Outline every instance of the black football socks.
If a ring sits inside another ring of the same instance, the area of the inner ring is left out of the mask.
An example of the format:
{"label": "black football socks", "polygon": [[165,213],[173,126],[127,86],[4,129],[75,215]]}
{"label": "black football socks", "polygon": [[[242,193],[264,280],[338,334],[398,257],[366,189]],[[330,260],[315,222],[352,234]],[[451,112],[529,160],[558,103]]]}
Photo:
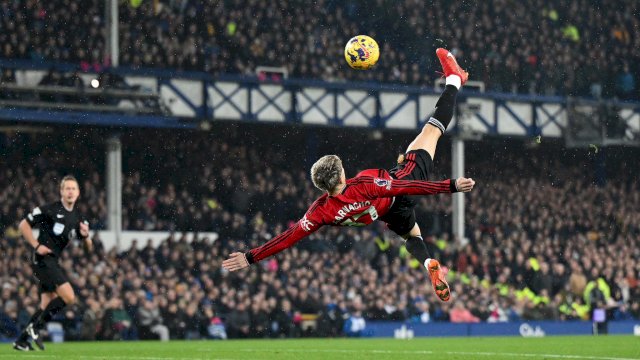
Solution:
{"label": "black football socks", "polygon": [[51,320],[56,314],[67,305],[61,297],[57,297],[51,301],[46,308],[42,313],[35,325],[35,329],[38,330],[44,328],[45,324]]}
{"label": "black football socks", "polygon": [[420,236],[410,236],[406,241],[406,247],[410,254],[415,258],[422,264],[430,257],[429,253],[422,237]]}
{"label": "black football socks", "polygon": [[453,85],[446,85],[446,86],[437,103],[435,111],[432,117],[428,120],[428,124],[439,128],[443,134],[451,121],[453,117],[456,98],[458,92],[458,88]]}

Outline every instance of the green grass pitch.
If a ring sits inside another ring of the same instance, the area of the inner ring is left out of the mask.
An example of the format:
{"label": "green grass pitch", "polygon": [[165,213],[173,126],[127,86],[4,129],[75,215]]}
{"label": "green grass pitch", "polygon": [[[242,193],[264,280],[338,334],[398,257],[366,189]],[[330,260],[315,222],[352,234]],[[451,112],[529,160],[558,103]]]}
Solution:
{"label": "green grass pitch", "polygon": [[105,359],[158,360],[181,359],[300,359],[305,360],[320,359],[324,360],[343,359],[353,360],[360,359],[461,359],[484,359],[488,360],[509,359],[560,359],[619,360],[640,359],[640,337],[626,336],[560,336],[539,338],[499,337],[441,338],[418,338],[410,340],[380,339],[313,339],[291,340],[247,340],[219,341],[125,342],[104,342],[48,344],[46,351],[18,352],[12,349],[11,344],[1,344],[0,359],[86,359],[90,360]]}

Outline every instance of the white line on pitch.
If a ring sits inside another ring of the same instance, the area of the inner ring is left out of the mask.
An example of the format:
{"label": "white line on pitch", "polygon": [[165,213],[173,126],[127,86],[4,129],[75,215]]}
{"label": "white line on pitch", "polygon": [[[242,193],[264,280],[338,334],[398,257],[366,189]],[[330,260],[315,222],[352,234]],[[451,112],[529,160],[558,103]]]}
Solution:
{"label": "white line on pitch", "polygon": [[[444,353],[452,355],[466,355],[489,356],[529,357],[543,357],[561,359],[576,359],[599,360],[637,360],[640,358],[608,357],[581,355],[542,354],[522,353],[481,352],[468,352],[450,351],[440,352],[425,350],[396,350],[357,350],[335,349],[279,349],[273,351],[295,353],[302,352],[306,353],[310,352],[323,353],[362,353],[385,354],[431,354]],[[239,351],[248,352],[268,352],[268,350],[260,349],[238,349]]]}
{"label": "white line on pitch", "polygon": [[[226,358],[208,357],[204,358],[182,357],[155,357],[133,356],[114,356],[106,355],[102,356],[92,355],[81,355],[81,359],[99,359],[138,360],[196,360],[200,359],[205,360],[233,360]],[[67,359],[70,357],[67,355],[38,355],[28,353],[30,354],[25,354],[27,358],[50,359]],[[0,358],[15,358],[17,354],[0,354]]]}
{"label": "white line on pitch", "polygon": [[571,355],[549,354],[538,354],[516,353],[485,352],[446,352],[447,354],[458,355],[469,355],[492,356],[501,355],[505,356],[522,357],[544,357],[548,358],[569,359],[578,359],[601,360],[638,360],[638,358],[605,357],[595,356]]}

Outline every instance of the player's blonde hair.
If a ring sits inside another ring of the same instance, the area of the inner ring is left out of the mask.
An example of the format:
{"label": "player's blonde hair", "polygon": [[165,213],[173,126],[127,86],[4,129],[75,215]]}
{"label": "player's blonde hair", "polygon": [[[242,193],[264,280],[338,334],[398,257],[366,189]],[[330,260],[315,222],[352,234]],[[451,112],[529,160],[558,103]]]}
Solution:
{"label": "player's blonde hair", "polygon": [[342,161],[337,155],[325,155],[315,162],[311,168],[311,177],[314,184],[319,190],[330,192],[340,183],[342,172]]}

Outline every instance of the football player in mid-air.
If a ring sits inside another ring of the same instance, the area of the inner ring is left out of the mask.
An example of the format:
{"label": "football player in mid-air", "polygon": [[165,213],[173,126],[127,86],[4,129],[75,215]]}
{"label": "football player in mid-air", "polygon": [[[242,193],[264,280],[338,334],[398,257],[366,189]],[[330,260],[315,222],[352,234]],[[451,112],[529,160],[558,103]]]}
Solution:
{"label": "football player in mid-air", "polygon": [[[40,305],[38,309],[33,315],[29,323],[14,343],[14,349],[21,351],[29,351],[34,350],[30,342],[32,338],[40,350],[44,350],[44,343],[40,332],[51,318],[66,306],[75,303],[75,293],[63,269],[58,262],[62,252],[69,242],[73,240],[83,240],[86,250],[91,251],[93,247],[89,234],[89,224],[84,217],[78,210],[75,204],[80,194],[79,185],[75,177],[68,175],[60,181],[60,201],[34,208],[19,225],[19,229],[33,251],[31,266],[35,278],[39,286],[40,300]],[[38,227],[40,231],[37,240],[33,234],[33,227]]]}
{"label": "football player in mid-air", "polygon": [[446,86],[437,103],[434,114],[426,123],[417,137],[409,145],[404,155],[400,157],[397,165],[389,171],[382,169],[371,169],[360,172],[356,177],[347,180],[340,158],[334,155],[328,155],[319,159],[311,168],[311,175],[314,185],[325,193],[313,203],[302,218],[287,230],[264,244],[245,253],[233,252],[223,263],[223,267],[230,271],[240,270],[292,246],[301,239],[317,230],[323,225],[346,226],[364,226],[376,220],[384,221],[388,227],[406,240],[406,249],[424,265],[428,272],[436,295],[443,301],[450,300],[450,290],[445,278],[445,274],[437,260],[431,258],[421,235],[414,211],[415,202],[408,196],[471,191],[475,184],[474,180],[469,178],[448,179],[443,181],[427,181],[428,177],[433,171],[433,161],[438,141],[445,131],[453,116],[456,97],[460,87],[468,80],[468,73],[460,68],[453,54],[442,48],[437,48],[436,53],[446,77]]}

